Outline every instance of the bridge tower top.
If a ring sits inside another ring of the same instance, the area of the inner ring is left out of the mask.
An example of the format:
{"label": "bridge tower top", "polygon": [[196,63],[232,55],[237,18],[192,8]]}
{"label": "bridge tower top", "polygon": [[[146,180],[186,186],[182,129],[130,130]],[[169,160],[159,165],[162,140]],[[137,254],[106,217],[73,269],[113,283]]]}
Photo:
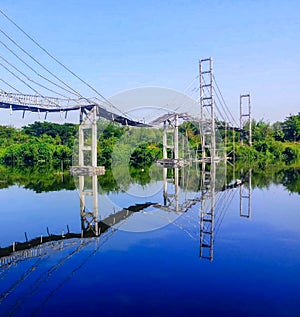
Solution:
{"label": "bridge tower top", "polygon": [[[216,153],[215,122],[215,112],[214,91],[213,68],[213,61],[212,57],[208,58],[199,60],[199,70],[200,92],[200,113],[201,127],[202,159],[207,160],[214,161]],[[209,151],[209,157],[207,157],[207,148]],[[208,116],[204,113],[207,109]]]}

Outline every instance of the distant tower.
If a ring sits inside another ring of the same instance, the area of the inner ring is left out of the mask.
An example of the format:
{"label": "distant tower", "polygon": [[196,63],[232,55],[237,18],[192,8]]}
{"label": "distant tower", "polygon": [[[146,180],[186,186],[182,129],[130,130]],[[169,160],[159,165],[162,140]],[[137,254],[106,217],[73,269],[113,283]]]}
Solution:
{"label": "distant tower", "polygon": [[[246,94],[244,95],[240,95],[240,119],[241,139],[241,144],[243,144],[244,138],[244,132],[242,132],[244,128],[244,126],[248,119],[249,123],[249,136],[248,143],[250,147],[252,144],[252,125],[251,106],[251,99],[250,94]],[[246,120],[243,119],[246,118]]]}

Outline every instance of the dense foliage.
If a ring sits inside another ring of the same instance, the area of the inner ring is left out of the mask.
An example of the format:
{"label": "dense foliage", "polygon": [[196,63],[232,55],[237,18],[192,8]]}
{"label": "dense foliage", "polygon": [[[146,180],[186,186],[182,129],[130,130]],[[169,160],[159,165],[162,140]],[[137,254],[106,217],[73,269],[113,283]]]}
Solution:
{"label": "dense foliage", "polygon": [[60,164],[63,162],[68,165],[71,161],[73,144],[78,128],[76,125],[70,124],[65,124],[61,125],[47,122],[34,122],[36,123],[24,127],[21,129],[17,129],[10,127],[0,126],[0,162],[6,165],[22,165],[31,166],[38,163],[55,165]]}
{"label": "dense foliage", "polygon": [[[269,163],[278,161],[283,161],[289,164],[300,158],[300,112],[296,115],[291,115],[282,122],[276,122],[272,125],[261,120],[259,121],[252,120],[252,135],[253,147],[243,145],[235,144],[235,149],[236,159],[249,162],[256,162]],[[247,145],[247,137],[245,142]]]}
{"label": "dense foliage", "polygon": [[78,125],[68,123],[62,124],[58,124],[47,122],[35,122],[29,125],[22,128],[22,130],[25,134],[37,137],[40,137],[44,135],[47,135],[55,139],[57,143],[64,145],[69,145],[73,146],[74,139],[78,132]]}
{"label": "dense foliage", "polygon": [[[72,160],[72,154],[77,152],[74,144],[78,130],[78,125],[66,123],[62,125],[48,122],[36,122],[20,129],[0,125],[0,163],[7,165],[30,166],[37,164],[49,164],[53,166],[66,167],[70,165]],[[226,153],[233,160],[248,162],[260,162],[261,166],[278,161],[282,161],[289,164],[300,158],[300,112],[296,115],[290,115],[282,122],[277,122],[272,125],[262,120],[258,121],[252,120],[252,137],[253,143],[251,147],[247,145],[248,134],[244,135],[244,145],[240,144],[240,133],[230,130],[219,129],[218,138],[224,149],[224,143],[226,139]],[[98,143],[98,165],[104,165],[108,168],[114,164],[118,164],[123,160],[127,160],[132,167],[150,166],[156,160],[162,157],[162,135],[161,130],[123,127],[117,124],[100,121],[98,125],[99,134]],[[190,148],[200,155],[201,141],[199,123],[186,122],[179,126],[179,131],[188,141]],[[219,121],[217,125],[223,125]]]}

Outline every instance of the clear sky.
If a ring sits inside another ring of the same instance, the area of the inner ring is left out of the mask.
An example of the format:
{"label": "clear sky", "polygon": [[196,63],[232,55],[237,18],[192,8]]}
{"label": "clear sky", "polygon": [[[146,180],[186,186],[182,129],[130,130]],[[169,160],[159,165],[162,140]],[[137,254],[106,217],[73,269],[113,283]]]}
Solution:
{"label": "clear sky", "polygon": [[[60,0],[25,0],[21,1],[1,0],[1,9],[21,26],[35,39],[61,61],[96,88],[107,98],[123,90],[145,86],[160,86],[182,91],[198,74],[198,59],[212,56],[214,59],[214,73],[229,108],[238,118],[239,94],[251,92],[254,119],[264,119],[272,122],[283,119],[290,114],[296,114],[300,109],[300,21],[299,17],[300,1],[295,0],[279,1],[200,0],[146,1]],[[80,89],[85,94],[94,95],[53,63],[52,69],[76,89]],[[0,124],[10,124],[19,125],[27,122],[20,119],[20,114],[8,115],[7,111],[0,110]],[[4,18],[0,16],[0,27],[18,40],[23,40]],[[47,65],[48,61],[32,44],[24,40],[24,46]],[[31,120],[37,119],[37,115],[26,116]],[[0,76],[6,76],[4,71],[0,68]],[[0,81],[0,88],[8,90]],[[5,52],[1,47],[0,52],[2,56]]]}

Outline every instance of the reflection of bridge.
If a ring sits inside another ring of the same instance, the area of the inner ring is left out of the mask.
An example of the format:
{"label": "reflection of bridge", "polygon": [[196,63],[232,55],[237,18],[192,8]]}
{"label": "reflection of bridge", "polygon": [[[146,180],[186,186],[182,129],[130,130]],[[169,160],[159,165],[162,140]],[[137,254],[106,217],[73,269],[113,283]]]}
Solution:
{"label": "reflection of bridge", "polygon": [[[96,244],[94,248],[85,252],[79,262],[66,276],[60,277],[56,287],[47,291],[46,301],[57,292],[62,285],[67,282],[74,273],[81,269],[84,264],[107,242],[115,231],[120,228],[135,213],[144,212],[149,207],[164,211],[166,216],[170,214],[184,214],[181,220],[186,221],[184,216],[188,216],[194,211],[200,210],[199,217],[199,229],[197,236],[200,240],[200,258],[212,261],[214,256],[214,244],[216,235],[221,225],[227,209],[238,188],[242,194],[240,198],[240,216],[250,217],[251,201],[251,172],[248,180],[249,184],[248,188],[243,188],[245,178],[228,184],[224,182],[218,183],[216,162],[213,162],[212,168],[205,168],[199,171],[201,177],[200,189],[193,198],[180,201],[179,197],[185,183],[191,176],[184,172],[187,167],[168,169],[162,167],[163,179],[163,203],[151,202],[134,205],[111,214],[104,219],[99,220],[98,207],[94,205],[91,211],[87,208],[85,198],[92,196],[93,204],[98,204],[98,179],[98,175],[79,176],[80,190],[80,212],[82,227],[81,233],[73,233],[68,231],[59,235],[48,234],[22,243],[14,243],[6,248],[0,249],[0,267],[3,274],[20,261],[35,258],[36,260],[30,263],[29,268],[4,292],[0,296],[1,303],[8,295],[19,287],[42,264],[42,260],[48,257],[55,252],[62,253],[59,260],[54,262],[46,270],[41,270],[40,275],[27,286],[28,291],[20,296],[11,309],[16,312],[20,307],[20,302],[24,302],[54,275],[56,271],[79,252],[93,243]],[[246,213],[242,203],[246,198],[247,204]],[[176,227],[190,233],[175,222]],[[202,165],[210,165],[202,161]],[[91,188],[87,187],[90,183]],[[92,179],[91,183],[88,178]]]}
{"label": "reflection of bridge", "polygon": [[[251,171],[247,181],[248,187],[244,188],[244,179],[239,180],[229,184],[223,181],[219,184],[217,184],[216,174],[217,168],[213,168],[209,171],[206,169],[201,170],[200,190],[191,197],[182,199],[180,192],[184,192],[184,187],[189,178],[185,173],[185,167],[179,168],[178,167],[171,169],[163,168],[163,204],[156,201],[133,205],[111,214],[104,219],[99,220],[98,199],[98,177],[102,177],[97,175],[89,176],[79,176],[81,231],[80,233],[69,232],[69,229],[61,234],[51,234],[47,228],[48,235],[44,236],[40,236],[25,242],[15,242],[11,245],[0,249],[0,267],[5,267],[23,260],[34,257],[41,257],[47,253],[47,249],[56,248],[59,242],[76,239],[99,237],[127,221],[127,219],[135,213],[145,212],[148,207],[152,206],[152,209],[161,210],[165,213],[167,219],[170,213],[182,214],[187,212],[194,206],[199,206],[200,246],[200,257],[206,259],[213,260],[213,254],[215,227],[216,223],[223,217],[232,195],[232,190],[239,188],[240,196],[240,216],[249,218],[251,210]],[[88,208],[85,199],[86,196],[92,196],[92,208]],[[95,180],[91,182],[87,182],[88,178]],[[90,184],[92,188],[87,188],[86,184]],[[155,217],[155,212],[151,212]]]}
{"label": "reflection of bridge", "polygon": [[[14,245],[16,250],[9,255],[1,258],[0,261],[2,268],[0,277],[2,278],[6,271],[11,270],[18,261],[34,258],[36,259],[28,262],[30,266],[21,266],[18,268],[26,268],[16,279],[4,292],[0,294],[0,302],[4,305],[6,304],[5,300],[13,291],[18,291],[20,287],[25,287],[26,291],[20,292],[15,300],[10,304],[9,308],[12,313],[19,311],[24,303],[29,302],[34,294],[44,286],[46,286],[45,295],[42,301],[38,303],[38,309],[62,287],[77,272],[98,252],[103,245],[126,220],[136,212],[141,212],[150,206],[155,206],[152,202],[129,207],[113,214],[101,221],[96,221],[94,213],[90,214],[85,208],[81,210],[82,224],[82,233],[76,233],[67,232],[61,235],[51,235],[37,238],[22,244],[15,244],[8,247],[12,250]],[[205,197],[195,197],[194,201],[195,205],[194,210],[200,210],[200,258],[212,260],[215,235],[217,229],[217,220],[223,216],[217,206],[220,199],[215,197],[215,205],[208,209],[202,207],[213,198],[208,196],[209,184],[206,184],[205,193]],[[173,194],[174,192],[180,190],[179,185],[183,185],[182,170],[174,169],[167,171],[165,167],[162,172],[168,174],[168,179],[164,180],[163,195],[166,200],[162,206],[156,206],[158,208],[162,207],[166,213],[176,213],[187,212],[183,215],[188,215],[189,205],[190,200],[181,205],[175,200],[179,197]],[[76,255],[83,250],[80,259],[77,258],[68,269],[61,274],[55,275],[63,265],[76,256]],[[220,188],[221,193],[227,193],[229,198],[232,190],[242,184],[233,183]],[[48,259],[54,252],[61,253],[56,256],[54,261],[50,261],[50,265],[43,267],[43,259]],[[213,222],[210,223],[211,227],[207,227],[208,221],[203,218],[208,216],[212,216]],[[85,188],[84,195],[91,191],[89,188]],[[218,194],[217,189],[215,192],[209,191],[213,195]],[[21,246],[24,248],[29,246],[29,249],[20,250]],[[217,185],[210,182],[210,185],[219,188]],[[183,208],[176,211],[176,205]],[[49,283],[52,278],[55,283]],[[201,204],[199,209],[196,204]],[[211,239],[209,242],[208,238],[208,234]],[[82,196],[81,198],[81,207],[82,209]],[[80,176],[86,178],[89,176]],[[225,198],[224,194],[221,198]],[[89,220],[86,216],[90,216]],[[93,248],[89,248],[92,244]],[[201,195],[202,191],[198,193]]]}
{"label": "reflection of bridge", "polygon": [[[67,232],[60,235],[52,234],[49,231],[47,236],[41,236],[25,242],[15,242],[11,245],[0,249],[0,267],[9,265],[18,261],[34,257],[38,257],[44,254],[42,247],[44,244],[47,248],[51,242],[56,242],[74,239],[90,238],[102,235],[108,231],[112,227],[126,219],[136,212],[138,212],[152,205],[151,203],[147,203],[143,204],[139,204],[131,206],[113,214],[101,221],[95,219],[95,215],[85,211],[81,211],[82,229],[81,233],[75,233],[69,232],[69,227]],[[90,215],[92,217],[92,221],[88,219]]]}

